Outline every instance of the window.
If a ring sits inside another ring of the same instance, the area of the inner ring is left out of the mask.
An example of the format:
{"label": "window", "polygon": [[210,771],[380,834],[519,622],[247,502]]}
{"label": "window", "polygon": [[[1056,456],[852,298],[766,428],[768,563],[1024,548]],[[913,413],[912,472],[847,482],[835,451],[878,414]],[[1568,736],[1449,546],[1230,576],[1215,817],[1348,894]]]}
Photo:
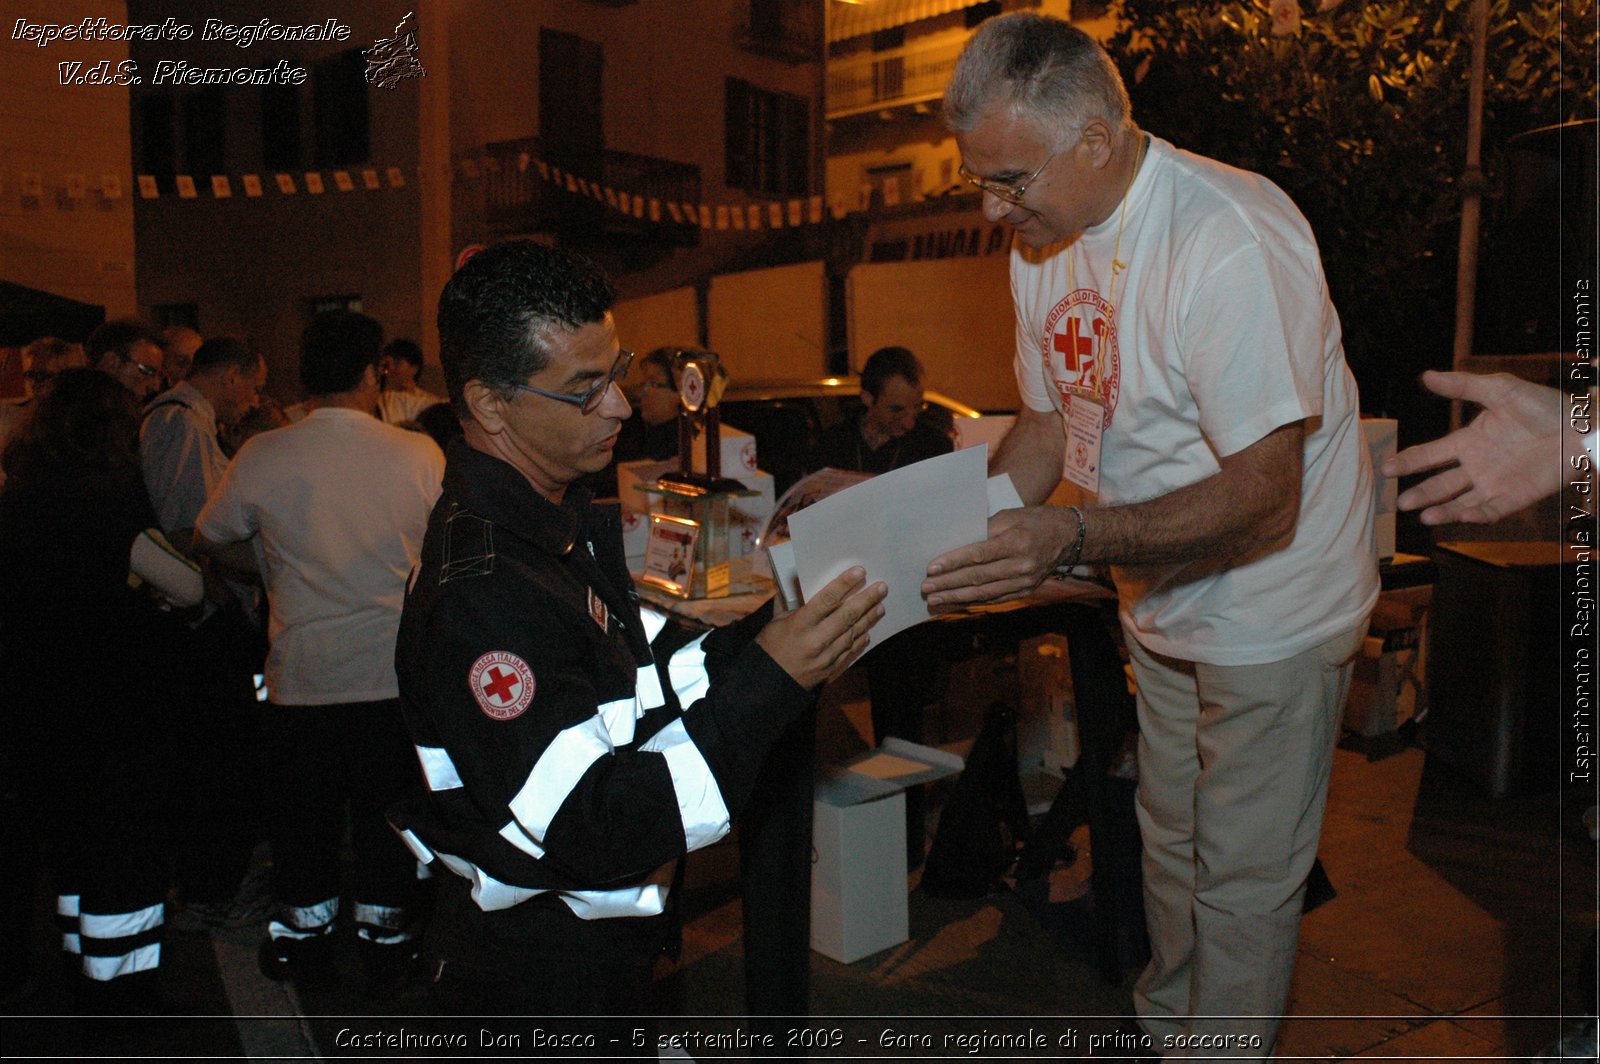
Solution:
{"label": "window", "polygon": [[300,98],[299,86],[289,85],[272,85],[263,87],[261,97],[262,163],[265,169],[276,171],[291,171],[299,169],[302,164]]}
{"label": "window", "polygon": [[188,303],[161,304],[151,307],[151,317],[157,326],[164,328],[170,326],[184,326],[198,331],[199,325],[198,303]]}
{"label": "window", "polygon": [[[985,2],[975,3],[965,9],[965,28],[970,29],[975,28],[983,22],[1002,13],[1002,5],[1000,0],[985,0]],[[1079,4],[1075,1],[1073,6],[1075,10]],[[1073,17],[1079,17],[1075,11]],[[1104,7],[1103,0],[1099,6]]]}
{"label": "window", "polygon": [[725,142],[725,182],[728,187],[781,196],[800,196],[810,191],[809,103],[805,98],[761,89],[735,77],[726,79]]}
{"label": "window", "polygon": [[363,312],[362,297],[358,294],[337,294],[312,297],[306,301],[308,320],[322,313],[333,311],[344,311]]}
{"label": "window", "polygon": [[184,95],[181,99],[185,172],[196,176],[203,181],[211,175],[226,173],[226,112],[223,92],[220,87],[211,87]]}
{"label": "window", "polygon": [[159,176],[167,176],[176,173],[176,143],[174,134],[175,100],[171,94],[161,93],[140,97],[137,106],[139,121],[141,160],[141,172]]}
{"label": "window", "polygon": [[314,77],[313,103],[315,119],[315,165],[320,168],[366,162],[370,157],[370,122],[368,88],[365,78],[365,61],[360,49],[350,49],[317,64]]}

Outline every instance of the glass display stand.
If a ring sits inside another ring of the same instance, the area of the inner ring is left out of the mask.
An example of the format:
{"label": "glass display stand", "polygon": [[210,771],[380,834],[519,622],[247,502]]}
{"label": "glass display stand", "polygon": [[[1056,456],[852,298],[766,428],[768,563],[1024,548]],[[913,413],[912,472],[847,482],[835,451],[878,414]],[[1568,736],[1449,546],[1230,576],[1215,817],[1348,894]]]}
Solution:
{"label": "glass display stand", "polygon": [[639,487],[643,493],[661,498],[661,514],[692,524],[698,531],[694,536],[692,560],[687,576],[681,579],[665,578],[651,564],[649,551],[642,579],[679,597],[693,599],[726,597],[730,589],[729,550],[730,504],[733,499],[754,497],[760,494],[733,481],[724,479],[717,482],[718,488],[730,490],[712,490],[679,481],[662,481]]}

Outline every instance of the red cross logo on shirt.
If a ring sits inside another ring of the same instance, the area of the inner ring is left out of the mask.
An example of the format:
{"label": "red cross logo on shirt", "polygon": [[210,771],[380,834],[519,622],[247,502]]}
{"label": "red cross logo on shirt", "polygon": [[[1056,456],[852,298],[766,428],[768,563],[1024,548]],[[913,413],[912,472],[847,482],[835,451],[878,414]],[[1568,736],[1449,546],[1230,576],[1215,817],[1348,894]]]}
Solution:
{"label": "red cross logo on shirt", "polygon": [[1094,343],[1090,338],[1080,335],[1079,331],[1082,321],[1079,317],[1073,316],[1066,319],[1069,332],[1053,334],[1052,341],[1054,349],[1062,354],[1066,371],[1074,380],[1081,377],[1093,356]]}
{"label": "red cross logo on shirt", "polygon": [[510,720],[522,714],[531,703],[536,685],[532,670],[522,658],[508,652],[496,651],[481,655],[474,663],[469,672],[468,684],[474,699],[485,714],[496,720]]}

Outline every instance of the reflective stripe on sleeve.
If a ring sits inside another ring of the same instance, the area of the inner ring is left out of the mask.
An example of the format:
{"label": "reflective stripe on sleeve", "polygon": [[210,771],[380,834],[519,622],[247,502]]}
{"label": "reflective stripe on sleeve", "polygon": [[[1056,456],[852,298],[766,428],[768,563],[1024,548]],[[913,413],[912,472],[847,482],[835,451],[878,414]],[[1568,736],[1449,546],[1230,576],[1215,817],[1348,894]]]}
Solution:
{"label": "reflective stripe on sleeve", "polygon": [[642,749],[661,753],[667,761],[684,830],[688,850],[695,850],[717,841],[728,833],[730,825],[730,815],[708,763],[693,742],[681,719],[672,722],[643,745]]}
{"label": "reflective stripe on sleeve", "polygon": [[638,698],[631,696],[602,704],[598,707],[597,711],[614,748],[631,744],[634,736],[636,719],[642,714]]}
{"label": "reflective stripe on sleeve", "polygon": [[613,748],[602,719],[596,716],[562,731],[550,744],[539,758],[522,787],[509,803],[510,811],[535,845],[541,845],[552,820],[578,782],[596,760],[611,753]]}
{"label": "reflective stripe on sleeve", "polygon": [[641,710],[645,711],[657,708],[665,704],[665,698],[656,666],[653,663],[637,668],[636,691]]}
{"label": "reflective stripe on sleeve", "polygon": [[669,680],[683,707],[687,708],[695,701],[705,696],[709,689],[710,681],[706,670],[703,643],[707,633],[701,635],[674,653],[668,665]]}
{"label": "reflective stripe on sleeve", "polygon": [[639,611],[647,642],[652,642],[666,626],[668,618],[665,614],[645,606],[641,606]]}
{"label": "reflective stripe on sleeve", "polygon": [[437,792],[460,788],[464,785],[452,760],[445,748],[416,745],[415,749],[426,781],[430,791]]}

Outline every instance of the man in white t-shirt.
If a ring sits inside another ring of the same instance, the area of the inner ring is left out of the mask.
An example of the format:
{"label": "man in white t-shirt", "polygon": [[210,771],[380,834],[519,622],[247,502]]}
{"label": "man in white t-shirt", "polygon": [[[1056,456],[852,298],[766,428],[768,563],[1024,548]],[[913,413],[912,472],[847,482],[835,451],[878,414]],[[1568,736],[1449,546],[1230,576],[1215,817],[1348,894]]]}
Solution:
{"label": "man in white t-shirt", "polygon": [[[1357,397],[1310,227],[1285,195],[1263,178],[1182,151],[1137,129],[1117,69],[1093,39],[1059,19],[1020,13],[989,20],[965,47],[945,96],[945,114],[961,148],[964,178],[984,191],[984,215],[1016,230],[1011,272],[1017,323],[1016,371],[1024,407],[992,464],[1012,476],[1027,506],[993,517],[987,541],[935,558],[923,590],[933,609],[1026,595],[1047,578],[1083,564],[1110,565],[1139,691],[1139,815],[1152,960],[1135,987],[1135,1008],[1148,1048],[1179,1056],[1198,1043],[1255,1056],[1269,1056],[1288,989],[1306,880],[1315,856],[1344,696],[1379,586],[1371,531],[1373,476],[1359,429]],[[1081,489],[1084,506],[1040,506],[1065,477]]]}
{"label": "man in white t-shirt", "polygon": [[196,549],[260,537],[270,612],[266,681],[270,697],[265,756],[278,789],[269,797],[268,832],[273,848],[273,885],[279,908],[261,952],[262,971],[276,979],[326,974],[340,898],[339,875],[347,804],[356,863],[352,913],[370,978],[385,982],[413,952],[410,912],[416,868],[410,853],[386,824],[385,810],[417,787],[416,769],[400,712],[394,653],[406,582],[418,559],[428,516],[440,490],[444,456],[428,436],[385,425],[371,415],[377,400],[381,328],[367,316],[341,310],[320,315],[304,330],[300,372],[313,409],[302,421],[252,437],[241,449],[196,521]]}

